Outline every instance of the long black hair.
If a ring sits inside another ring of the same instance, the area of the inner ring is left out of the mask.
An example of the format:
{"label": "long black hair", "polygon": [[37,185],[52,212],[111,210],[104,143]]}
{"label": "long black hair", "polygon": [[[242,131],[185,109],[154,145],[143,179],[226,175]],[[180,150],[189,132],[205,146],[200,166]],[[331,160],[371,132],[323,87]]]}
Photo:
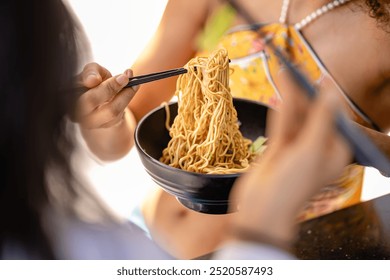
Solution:
{"label": "long black hair", "polygon": [[30,253],[31,258],[49,259],[54,257],[50,244],[41,223],[41,214],[50,201],[46,173],[48,166],[56,166],[64,186],[63,192],[70,197],[75,195],[72,172],[68,162],[73,149],[73,134],[66,131],[66,116],[73,106],[75,98],[69,89],[73,88],[74,78],[78,68],[80,48],[76,37],[80,30],[72,15],[61,0],[3,0],[0,4],[0,116],[1,126],[0,151],[0,160],[6,166],[0,170],[0,257],[9,243],[20,246]]}

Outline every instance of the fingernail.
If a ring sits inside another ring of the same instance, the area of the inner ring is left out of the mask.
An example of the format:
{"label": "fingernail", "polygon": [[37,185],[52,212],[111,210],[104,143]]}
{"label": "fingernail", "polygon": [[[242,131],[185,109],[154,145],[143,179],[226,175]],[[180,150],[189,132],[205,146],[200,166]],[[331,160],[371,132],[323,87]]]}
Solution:
{"label": "fingernail", "polygon": [[133,71],[130,69],[128,69],[123,73],[129,78],[133,76]]}
{"label": "fingernail", "polygon": [[89,74],[88,72],[87,80],[90,79],[97,79],[98,76],[97,75],[95,72],[90,72]]}
{"label": "fingernail", "polygon": [[117,80],[118,84],[123,85],[127,84],[129,80],[127,76],[124,74],[122,74],[116,77],[116,82]]}

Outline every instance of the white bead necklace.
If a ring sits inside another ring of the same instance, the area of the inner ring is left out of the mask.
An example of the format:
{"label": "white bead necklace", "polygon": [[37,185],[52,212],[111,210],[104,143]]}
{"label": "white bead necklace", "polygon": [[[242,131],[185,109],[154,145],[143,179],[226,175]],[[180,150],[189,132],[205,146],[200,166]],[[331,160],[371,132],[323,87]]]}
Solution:
{"label": "white bead necklace", "polygon": [[[352,1],[350,0],[334,0],[324,5],[313,12],[294,25],[294,27],[298,30],[302,29],[304,27],[311,22],[320,16],[333,9],[346,3]],[[290,0],[283,0],[283,1],[280,18],[279,17],[279,22],[285,24],[286,22],[287,15],[288,9],[290,2]]]}

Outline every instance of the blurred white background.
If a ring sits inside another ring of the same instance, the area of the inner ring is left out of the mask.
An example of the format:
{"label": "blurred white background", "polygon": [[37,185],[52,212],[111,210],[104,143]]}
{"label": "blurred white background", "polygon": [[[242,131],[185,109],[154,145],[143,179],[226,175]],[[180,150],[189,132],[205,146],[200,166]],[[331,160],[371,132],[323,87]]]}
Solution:
{"label": "blurred white background", "polygon": [[[91,44],[94,60],[108,69],[114,74],[120,73],[131,66],[135,59],[145,46],[153,34],[159,22],[167,0],[144,0],[140,1],[130,0],[68,0],[83,25]],[[116,213],[122,216],[129,217],[132,210],[145,196],[150,190],[156,187],[144,170],[138,158],[135,147],[129,155],[117,162],[106,164],[101,164],[96,161],[85,151],[81,151],[77,157],[77,161],[82,170],[86,170],[87,179],[96,189],[101,196]],[[390,179],[382,176],[374,169],[367,167],[363,191],[363,199],[367,200],[390,192]]]}
{"label": "blurred white background", "polygon": [[95,60],[100,64],[104,66],[114,74],[120,73],[131,66],[135,59],[152,36],[161,18],[162,13],[165,7],[167,0],[97,0],[67,0],[79,18],[86,32],[91,44]]}

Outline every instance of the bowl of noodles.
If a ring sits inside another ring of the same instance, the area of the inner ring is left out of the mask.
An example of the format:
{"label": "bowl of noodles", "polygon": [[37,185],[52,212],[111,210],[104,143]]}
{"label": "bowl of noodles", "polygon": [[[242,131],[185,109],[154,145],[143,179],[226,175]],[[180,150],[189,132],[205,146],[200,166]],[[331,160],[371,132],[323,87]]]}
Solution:
{"label": "bowl of noodles", "polygon": [[262,148],[266,134],[266,121],[269,108],[265,105],[259,102],[232,97],[228,85],[229,61],[224,50],[215,53],[207,58],[195,58],[187,64],[188,73],[178,77],[176,92],[177,101],[162,105],[149,113],[140,121],[135,131],[135,144],[141,160],[147,172],[155,182],[167,192],[175,196],[181,204],[194,211],[211,214],[224,214],[235,210],[230,207],[229,194],[236,179],[249,168],[250,163]]}

